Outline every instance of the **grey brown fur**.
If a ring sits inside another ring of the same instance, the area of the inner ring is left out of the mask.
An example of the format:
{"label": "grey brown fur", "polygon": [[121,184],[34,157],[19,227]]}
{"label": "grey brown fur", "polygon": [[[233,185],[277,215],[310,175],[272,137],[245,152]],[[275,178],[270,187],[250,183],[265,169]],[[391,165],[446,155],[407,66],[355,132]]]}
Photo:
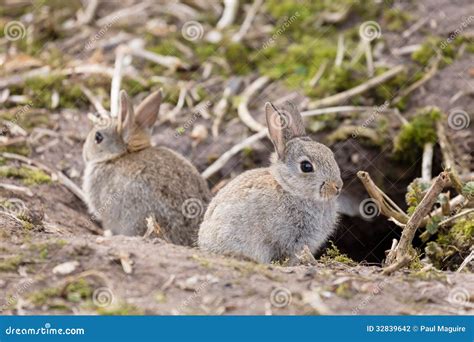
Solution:
{"label": "grey brown fur", "polygon": [[[266,114],[270,137],[274,144],[277,154],[274,158],[270,167],[257,169],[245,172],[234,179],[219,192],[210,203],[199,231],[199,247],[215,253],[241,255],[262,263],[266,263],[287,258],[293,260],[306,244],[314,254],[335,229],[337,218],[336,198],[342,186],[339,168],[330,149],[306,136],[302,119],[295,106],[289,105],[284,109],[277,110],[272,104],[266,103]],[[300,169],[302,160],[309,161],[314,167],[314,172],[304,173]]]}
{"label": "grey brown fur", "polygon": [[[199,225],[204,211],[211,197],[207,184],[192,164],[180,155],[167,148],[150,146],[151,128],[156,120],[161,100],[161,93],[151,94],[138,108],[135,114],[126,94],[122,91],[120,115],[118,119],[112,119],[104,124],[96,125],[89,134],[85,143],[83,153],[86,164],[83,186],[91,213],[102,222],[103,228],[111,230],[114,234],[133,235],[143,235],[146,230],[146,217],[154,216],[164,236],[174,243],[185,245],[195,245]],[[96,132],[100,132],[103,138],[102,142],[96,143]]]}

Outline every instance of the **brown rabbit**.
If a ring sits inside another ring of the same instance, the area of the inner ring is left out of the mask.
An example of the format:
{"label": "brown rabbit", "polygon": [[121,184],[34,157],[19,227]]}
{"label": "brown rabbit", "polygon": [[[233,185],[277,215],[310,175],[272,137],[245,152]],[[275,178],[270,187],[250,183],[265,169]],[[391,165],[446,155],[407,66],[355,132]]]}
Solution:
{"label": "brown rabbit", "polygon": [[165,147],[151,147],[151,130],[157,118],[161,101],[161,91],[156,92],[147,97],[134,111],[126,93],[121,91],[119,118],[111,118],[96,124],[87,137],[83,150],[83,157],[86,164],[83,185],[90,212],[100,221],[105,229],[111,230],[114,234],[133,235],[143,235],[146,230],[146,219],[151,216],[155,218],[165,238],[176,244],[191,245],[196,244],[198,228],[204,211],[211,197],[207,184],[192,164],[182,156]]}
{"label": "brown rabbit", "polygon": [[216,253],[241,255],[263,263],[289,258],[291,263],[295,262],[295,254],[300,252],[306,244],[313,253],[317,251],[336,227],[337,215],[336,198],[342,187],[342,182],[339,168],[330,149],[324,145],[311,140],[306,134],[301,116],[294,105],[288,104],[286,109],[277,109],[268,102],[265,107],[269,134],[277,152],[270,167],[251,170],[241,174],[220,190],[210,203],[199,231],[199,247]]}

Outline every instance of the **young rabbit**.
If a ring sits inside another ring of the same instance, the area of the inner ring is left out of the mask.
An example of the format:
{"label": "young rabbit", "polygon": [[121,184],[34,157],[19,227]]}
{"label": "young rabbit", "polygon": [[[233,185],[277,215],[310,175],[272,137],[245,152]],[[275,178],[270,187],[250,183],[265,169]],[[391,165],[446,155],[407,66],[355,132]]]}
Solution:
{"label": "young rabbit", "polygon": [[270,167],[251,170],[240,175],[219,191],[209,205],[200,228],[198,242],[200,248],[217,253],[245,256],[261,263],[268,263],[289,258],[291,262],[296,262],[295,254],[300,252],[306,244],[314,254],[335,229],[337,218],[336,198],[343,187],[339,168],[330,149],[324,145],[313,141],[306,135],[301,115],[293,104],[288,103],[284,110],[275,108],[271,103],[266,103],[265,108],[269,134],[276,150]]}
{"label": "young rabbit", "polygon": [[192,164],[180,155],[165,147],[151,147],[150,141],[152,128],[157,118],[161,101],[161,91],[156,92],[147,97],[134,111],[126,93],[123,90],[120,94],[120,108],[118,117],[95,125],[86,139],[83,150],[83,157],[86,164],[83,186],[89,208],[94,217],[101,221],[104,228],[110,230],[115,234],[132,235],[144,235],[147,226],[146,219],[151,216],[156,220],[164,236],[174,243],[185,245],[196,245],[199,223],[211,196],[207,184]]}

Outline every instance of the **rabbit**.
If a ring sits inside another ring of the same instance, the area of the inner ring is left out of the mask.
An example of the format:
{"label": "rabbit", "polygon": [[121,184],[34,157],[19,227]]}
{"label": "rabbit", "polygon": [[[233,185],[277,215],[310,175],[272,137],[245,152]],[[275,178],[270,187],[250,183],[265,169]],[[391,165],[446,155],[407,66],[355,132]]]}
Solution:
{"label": "rabbit", "polygon": [[151,147],[151,130],[157,119],[162,96],[160,91],[151,94],[134,110],[126,92],[122,90],[120,94],[120,105],[118,117],[97,123],[87,136],[83,149],[83,157],[85,164],[83,187],[88,207],[93,216],[101,222],[104,229],[109,230],[113,233],[130,236],[144,235],[147,225],[146,219],[152,216],[156,221],[163,236],[173,243],[183,245],[196,245],[198,230],[205,209],[211,197],[207,183],[201,176],[193,165],[182,156],[165,147]]}
{"label": "rabbit", "polygon": [[336,199],[343,187],[340,172],[332,151],[324,145],[314,141],[306,135],[302,117],[294,104],[288,102],[284,109],[278,109],[270,103],[266,103],[265,108],[266,119],[270,137],[277,152],[271,156],[271,166],[247,171],[238,176],[221,189],[209,204],[199,231],[198,244],[200,249],[225,255],[242,256],[260,263],[280,262],[287,260],[292,264],[299,263],[295,255],[308,246],[313,255],[334,231],[337,223],[337,208]]}

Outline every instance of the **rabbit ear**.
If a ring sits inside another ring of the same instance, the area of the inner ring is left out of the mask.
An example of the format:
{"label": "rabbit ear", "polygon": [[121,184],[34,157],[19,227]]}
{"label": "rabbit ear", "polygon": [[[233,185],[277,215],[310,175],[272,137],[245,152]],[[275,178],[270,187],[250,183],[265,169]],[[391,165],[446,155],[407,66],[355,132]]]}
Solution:
{"label": "rabbit ear", "polygon": [[147,97],[137,108],[136,112],[135,123],[139,128],[144,129],[151,129],[156,121],[157,119],[162,99],[162,93],[160,89]]}
{"label": "rabbit ear", "polygon": [[287,125],[287,129],[291,139],[297,137],[305,136],[306,134],[305,128],[302,117],[297,107],[293,102],[287,101],[285,104],[284,110],[289,114],[289,121]]}
{"label": "rabbit ear", "polygon": [[280,124],[280,117],[277,109],[268,101],[265,105],[265,111],[267,124],[270,137],[275,147],[277,153],[279,157],[282,157],[284,152],[285,144],[283,137],[283,130]]}
{"label": "rabbit ear", "polygon": [[266,119],[270,137],[274,145],[279,158],[283,158],[286,144],[290,140],[296,137],[306,135],[302,118],[295,105],[289,102],[288,102],[283,110],[278,110],[274,105],[269,102],[265,104]]}
{"label": "rabbit ear", "polygon": [[125,123],[125,121],[128,117],[130,112],[133,112],[133,107],[130,111],[131,105],[131,104],[128,96],[126,91],[121,89],[119,98],[120,98],[119,104],[117,128],[117,133],[122,134]]}

